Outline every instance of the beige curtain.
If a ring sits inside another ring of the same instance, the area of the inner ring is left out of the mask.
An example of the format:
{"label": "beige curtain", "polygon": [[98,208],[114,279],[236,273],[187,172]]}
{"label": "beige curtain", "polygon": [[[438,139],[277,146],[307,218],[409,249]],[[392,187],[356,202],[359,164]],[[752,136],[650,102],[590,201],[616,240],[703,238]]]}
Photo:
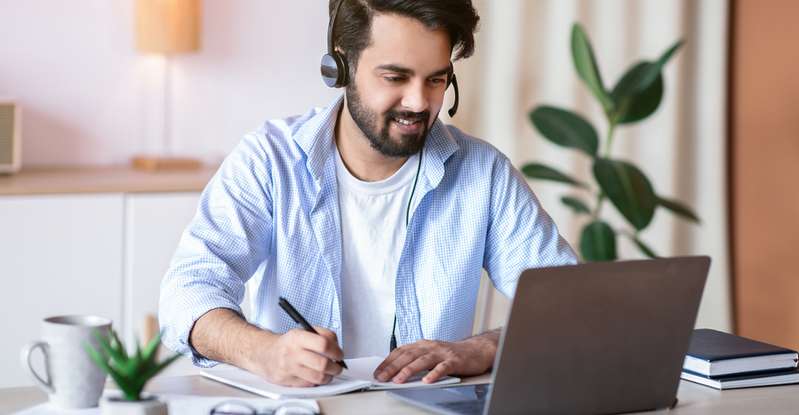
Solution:
{"label": "beige curtain", "polygon": [[[475,57],[455,64],[461,88],[461,108],[451,123],[494,144],[520,168],[526,161],[542,161],[593,183],[587,158],[545,141],[532,127],[527,114],[534,106],[547,103],[575,110],[590,119],[604,140],[606,125],[599,106],[577,76],[571,61],[570,36],[572,22],[582,23],[592,42],[606,86],[612,86],[629,66],[641,59],[654,59],[680,37],[686,44],[666,67],[664,100],[655,115],[635,125],[617,128],[612,155],[632,161],[647,174],[659,194],[674,197],[692,206],[703,221],[698,227],[660,209],[642,238],[662,256],[697,254],[711,255],[713,261],[696,326],[732,330],[727,236],[726,133],[727,2],[723,0],[501,0],[476,0],[475,4],[482,17]],[[560,204],[559,197],[572,190],[565,186],[535,181],[530,184],[572,245],[576,247],[583,223]],[[509,302],[491,289],[483,290],[475,326],[477,331],[504,324]],[[621,258],[641,258],[638,250],[623,237],[618,241]],[[608,203],[602,215],[618,228],[625,226],[621,216]]]}

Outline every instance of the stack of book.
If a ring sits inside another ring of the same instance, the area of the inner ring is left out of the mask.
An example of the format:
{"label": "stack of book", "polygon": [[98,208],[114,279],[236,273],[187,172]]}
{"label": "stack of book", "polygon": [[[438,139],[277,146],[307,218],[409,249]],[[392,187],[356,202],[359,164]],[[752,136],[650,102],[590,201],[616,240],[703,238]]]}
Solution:
{"label": "stack of book", "polygon": [[683,379],[722,390],[729,389],[799,383],[799,370],[797,364],[799,357],[796,351],[710,329],[696,329],[692,335],[688,353],[684,362],[682,374]]}

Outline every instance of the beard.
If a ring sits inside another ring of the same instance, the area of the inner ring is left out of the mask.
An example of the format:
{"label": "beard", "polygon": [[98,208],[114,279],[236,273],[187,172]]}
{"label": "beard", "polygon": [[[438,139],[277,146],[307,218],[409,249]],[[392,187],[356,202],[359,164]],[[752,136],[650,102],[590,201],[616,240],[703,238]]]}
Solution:
{"label": "beard", "polygon": [[[381,121],[378,113],[368,108],[363,104],[354,82],[346,88],[346,95],[347,107],[354,121],[369,141],[372,148],[384,155],[390,157],[408,157],[419,152],[424,145],[429,130],[428,125],[430,112],[426,111],[417,113],[413,112],[390,110],[384,113]],[[402,118],[414,121],[422,121],[422,128],[418,134],[399,134],[398,140],[393,140],[390,134],[390,124],[394,118]]]}

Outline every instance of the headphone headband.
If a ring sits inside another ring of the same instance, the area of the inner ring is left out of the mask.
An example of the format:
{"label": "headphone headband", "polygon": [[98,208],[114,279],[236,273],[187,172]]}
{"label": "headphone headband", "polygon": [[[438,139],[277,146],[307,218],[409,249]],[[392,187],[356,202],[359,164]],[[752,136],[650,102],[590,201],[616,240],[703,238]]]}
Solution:
{"label": "headphone headband", "polygon": [[332,55],[335,51],[335,47],[333,37],[333,33],[336,17],[344,1],[345,0],[338,0],[338,1],[332,12],[330,19],[327,33],[328,47],[328,54]]}

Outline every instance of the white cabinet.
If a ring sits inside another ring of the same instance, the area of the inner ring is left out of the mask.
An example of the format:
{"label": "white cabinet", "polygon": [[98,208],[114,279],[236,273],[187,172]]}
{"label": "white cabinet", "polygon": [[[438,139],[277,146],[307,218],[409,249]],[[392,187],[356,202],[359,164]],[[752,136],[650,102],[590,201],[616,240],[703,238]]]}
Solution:
{"label": "white cabinet", "polygon": [[160,284],[183,231],[195,212],[199,198],[199,192],[123,193],[53,196],[0,196],[0,276],[5,284],[0,293],[0,330],[3,334],[0,349],[0,388],[33,384],[19,361],[20,349],[29,342],[38,339],[41,318],[62,314],[94,314],[112,319],[115,329],[131,344],[135,333],[140,334],[144,315],[157,313]]}
{"label": "white cabinet", "polygon": [[125,268],[124,272],[125,290],[125,309],[124,318],[125,334],[128,344],[132,344],[134,333],[141,333],[141,324],[147,314],[157,314],[161,279],[167,270],[182,233],[195,213],[199,199],[199,193],[133,193],[125,196]]}
{"label": "white cabinet", "polygon": [[39,196],[10,196],[0,198],[0,276],[4,286],[0,293],[0,332],[3,336],[0,345],[0,388],[32,383],[19,362],[20,349],[27,343],[39,338],[41,318],[62,314],[93,314],[111,318],[118,329],[122,313],[122,268],[123,194],[103,194],[97,195]]}

